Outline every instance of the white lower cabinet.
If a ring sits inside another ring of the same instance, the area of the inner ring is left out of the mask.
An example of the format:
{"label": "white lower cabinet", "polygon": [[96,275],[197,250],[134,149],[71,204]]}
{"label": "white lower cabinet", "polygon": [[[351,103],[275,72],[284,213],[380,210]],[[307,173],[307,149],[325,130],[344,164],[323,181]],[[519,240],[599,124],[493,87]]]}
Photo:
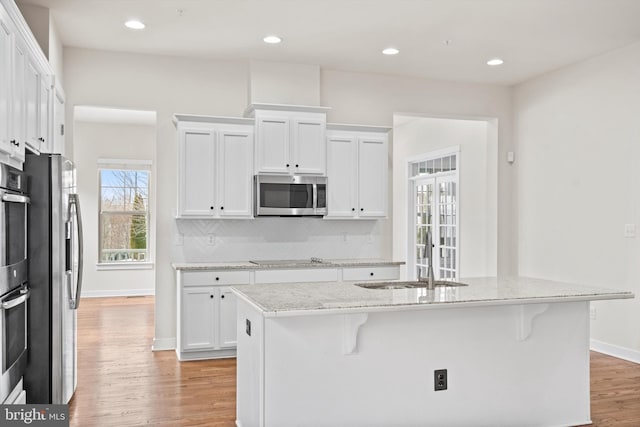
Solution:
{"label": "white lower cabinet", "polygon": [[179,360],[190,360],[234,357],[236,344],[236,299],[230,288],[231,285],[250,283],[251,272],[247,271],[229,272],[178,272],[178,315],[177,354]]}
{"label": "white lower cabinet", "polygon": [[[304,268],[272,268],[260,270],[177,270],[177,340],[176,353],[180,361],[207,359],[235,357],[237,344],[237,298],[231,289],[233,285],[252,284],[298,283],[313,282],[335,282],[395,280],[399,279],[399,265],[372,265],[368,266],[343,266]],[[345,282],[345,286],[353,285]]]}
{"label": "white lower cabinet", "polygon": [[389,266],[387,267],[361,267],[345,268],[343,269],[342,278],[343,281],[368,281],[391,280],[399,280],[399,266]]}

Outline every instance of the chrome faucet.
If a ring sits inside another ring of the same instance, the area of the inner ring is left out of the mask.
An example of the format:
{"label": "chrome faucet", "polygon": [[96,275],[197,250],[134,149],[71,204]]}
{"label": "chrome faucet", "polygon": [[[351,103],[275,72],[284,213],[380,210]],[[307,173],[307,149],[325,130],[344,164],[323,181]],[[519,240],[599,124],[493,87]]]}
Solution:
{"label": "chrome faucet", "polygon": [[427,277],[422,277],[421,271],[421,267],[418,265],[417,274],[417,280],[423,282],[427,282],[427,289],[433,290],[435,287],[435,282],[433,266],[433,247],[432,234],[429,226],[425,234],[425,255],[429,254],[428,255],[427,273]]}

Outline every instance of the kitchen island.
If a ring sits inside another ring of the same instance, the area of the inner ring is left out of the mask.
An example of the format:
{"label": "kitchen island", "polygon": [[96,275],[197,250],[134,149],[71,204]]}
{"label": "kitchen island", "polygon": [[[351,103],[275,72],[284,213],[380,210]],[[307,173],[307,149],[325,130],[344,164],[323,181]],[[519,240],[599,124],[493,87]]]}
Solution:
{"label": "kitchen island", "polygon": [[469,286],[393,289],[366,289],[351,283],[337,282],[240,285],[233,288],[237,301],[237,379],[237,425],[241,427],[332,426],[509,426],[520,425],[543,426],[590,424],[589,367],[589,302],[595,300],[634,298],[630,292],[525,278],[478,278],[461,280]]}

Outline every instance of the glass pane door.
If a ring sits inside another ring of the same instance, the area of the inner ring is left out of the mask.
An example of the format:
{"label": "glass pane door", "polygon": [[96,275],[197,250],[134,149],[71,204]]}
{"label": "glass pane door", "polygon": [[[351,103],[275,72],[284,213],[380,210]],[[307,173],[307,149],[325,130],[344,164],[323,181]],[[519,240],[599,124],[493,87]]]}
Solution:
{"label": "glass pane door", "polygon": [[414,184],[414,204],[413,208],[414,216],[413,232],[414,244],[415,273],[417,279],[419,269],[421,278],[427,277],[428,256],[429,252],[426,246],[426,236],[427,230],[431,229],[433,244],[433,263],[434,275],[436,279],[451,280],[458,277],[458,247],[458,192],[456,175],[415,179]]}
{"label": "glass pane door", "polygon": [[420,269],[419,277],[427,277],[427,265],[428,259],[426,244],[426,238],[427,230],[430,228],[433,236],[433,213],[434,193],[435,179],[422,179],[415,182],[415,195],[414,199],[415,207],[415,251],[416,273]]}

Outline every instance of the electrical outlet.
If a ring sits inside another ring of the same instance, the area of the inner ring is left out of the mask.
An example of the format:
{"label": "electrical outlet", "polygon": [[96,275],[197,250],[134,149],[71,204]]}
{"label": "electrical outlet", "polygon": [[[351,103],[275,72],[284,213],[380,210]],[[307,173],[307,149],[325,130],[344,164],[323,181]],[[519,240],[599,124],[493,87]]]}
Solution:
{"label": "electrical outlet", "polygon": [[342,234],[343,242],[347,242],[348,238],[348,236],[347,232],[343,232]]}
{"label": "electrical outlet", "polygon": [[216,236],[213,234],[208,234],[207,237],[207,245],[212,246],[216,244]]}
{"label": "electrical outlet", "polygon": [[447,376],[447,370],[445,369],[441,369],[439,370],[435,370],[434,373],[434,390],[437,391],[447,390],[448,379]]}
{"label": "electrical outlet", "polygon": [[590,319],[592,320],[596,320],[596,309],[595,307],[591,307],[590,310]]}
{"label": "electrical outlet", "polygon": [[624,237],[627,238],[635,238],[637,233],[636,232],[636,224],[625,224],[624,233]]}
{"label": "electrical outlet", "polygon": [[175,235],[175,244],[176,246],[180,246],[184,245],[184,235],[181,233],[179,233]]}

